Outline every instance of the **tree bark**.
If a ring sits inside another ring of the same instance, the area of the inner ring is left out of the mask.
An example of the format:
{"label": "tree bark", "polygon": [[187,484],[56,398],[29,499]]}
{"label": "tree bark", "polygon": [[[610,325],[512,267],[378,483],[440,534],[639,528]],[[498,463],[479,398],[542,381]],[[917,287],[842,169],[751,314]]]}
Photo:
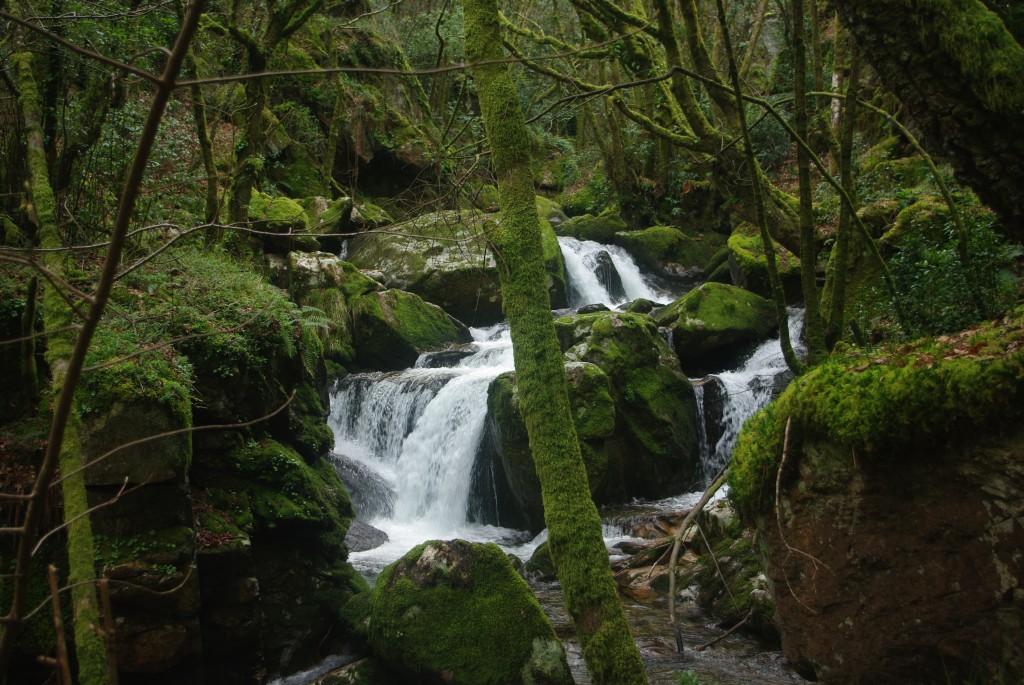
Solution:
{"label": "tree bark", "polygon": [[1024,49],[997,16],[977,0],[835,0],[840,17],[888,90],[897,94],[931,146],[949,157],[959,177],[999,213],[1005,234],[1017,241],[1024,240],[1024,141]]}
{"label": "tree bark", "polygon": [[[824,322],[820,313],[816,275],[817,252],[815,238],[809,156],[804,148],[797,145],[797,156],[799,195],[801,283],[805,306],[805,324],[804,333],[807,350],[807,361],[812,366],[819,362],[826,354]],[[794,120],[796,132],[802,140],[807,141],[809,129],[806,89],[807,77],[807,66],[804,21],[804,0],[791,0],[791,13],[793,24],[791,33],[794,65]]]}
{"label": "tree bark", "polygon": [[507,64],[486,63],[504,58],[496,0],[463,0],[466,54],[471,63],[498,184],[503,220],[491,237],[499,260],[504,309],[510,324],[521,407],[542,492],[551,553],[563,588],[567,609],[579,636],[585,661],[595,684],[626,685],[647,683],[644,667],[625,620],[602,537],[600,519],[590,494],[568,401],[562,356],[555,336],[543,266],[539,222],[534,195],[527,130]]}

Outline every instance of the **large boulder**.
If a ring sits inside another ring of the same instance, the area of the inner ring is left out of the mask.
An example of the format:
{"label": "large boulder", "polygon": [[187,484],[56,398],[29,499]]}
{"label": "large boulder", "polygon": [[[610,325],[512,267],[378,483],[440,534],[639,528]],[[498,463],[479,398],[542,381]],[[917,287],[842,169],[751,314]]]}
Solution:
{"label": "large boulder", "polygon": [[[497,513],[501,525],[521,525],[537,532],[544,528],[544,513],[538,480],[525,426],[520,413],[514,373],[508,373],[498,377],[490,386],[488,394],[488,435],[508,486],[497,490],[511,499],[512,507],[504,507]],[[608,495],[609,438],[614,434],[616,412],[610,379],[598,366],[589,363],[571,362],[565,366],[574,423],[592,494],[600,504]],[[612,449],[613,461],[620,462],[627,457]],[[522,516],[524,520],[517,520],[515,515]]]}
{"label": "large boulder", "polygon": [[[733,284],[770,299],[772,294],[763,242],[757,228],[746,221],[737,226],[728,240],[729,256],[729,265]],[[799,258],[780,244],[773,242],[776,260],[776,267],[788,301],[795,302],[802,299]]]}
{"label": "large boulder", "polygon": [[314,251],[319,250],[319,244],[315,237],[309,236],[310,226],[306,211],[301,204],[287,197],[269,195],[253,189],[249,207],[249,218],[256,230],[263,232],[259,237],[262,242],[264,251],[268,253],[286,253],[291,250]]}
{"label": "large boulder", "polygon": [[[619,312],[601,312],[557,319],[556,327],[565,355],[571,407],[592,495],[599,504],[622,502],[638,497],[662,497],[684,490],[694,479],[698,457],[695,395],[671,350],[660,336],[652,320],[644,315]],[[529,518],[529,527],[540,529],[543,519],[540,492],[515,391],[514,375],[508,373],[492,384],[489,394],[491,433],[498,446],[498,457],[517,503]]]}
{"label": "large boulder", "polygon": [[556,231],[560,236],[568,236],[583,240],[589,240],[607,244],[611,243],[616,233],[627,230],[627,225],[616,210],[606,210],[598,215],[586,214],[570,218],[557,226]]}
{"label": "large boulder", "polygon": [[824,683],[896,682],[1019,682],[1024,673],[1024,565],[1019,554],[1024,544],[1024,431],[1020,430],[1024,395],[1024,310],[1020,309],[997,324],[954,336],[921,341],[895,349],[837,355],[792,385],[773,406],[747,423],[735,451],[730,479],[731,495],[745,519],[757,525],[776,594],[776,617],[786,656]]}
{"label": "large boulder", "polygon": [[508,684],[569,685],[573,682],[560,641],[525,581],[517,574],[503,551],[495,544],[477,544],[458,540],[427,542],[417,547],[382,572],[373,591],[369,638],[378,665],[384,666],[410,684],[447,683],[454,685],[503,685]]}
{"label": "large boulder", "polygon": [[358,297],[351,303],[353,338],[356,362],[363,367],[381,370],[397,370],[411,367],[422,352],[452,344],[470,342],[472,337],[464,325],[444,312],[440,307],[424,301],[414,294],[393,289],[380,292],[371,292]]}
{"label": "large boulder", "polygon": [[[427,301],[440,306],[457,318],[472,325],[490,325],[503,319],[500,286],[496,264],[486,236],[501,222],[501,215],[466,211],[449,211],[424,215],[386,232],[363,234],[351,240],[349,258],[358,267],[384,273],[385,285],[415,293]],[[546,272],[553,307],[567,307],[565,270],[556,236],[549,223],[541,219]]]}
{"label": "large boulder", "polygon": [[713,270],[713,259],[726,245],[726,238],[718,233],[687,233],[670,226],[654,226],[641,231],[615,233],[614,243],[628,250],[641,265],[663,277],[689,283],[698,282]]}
{"label": "large boulder", "polygon": [[767,337],[777,327],[777,315],[774,303],[753,293],[734,286],[717,283],[706,283],[654,313],[654,319],[659,325],[668,328],[675,351],[684,369],[693,375],[702,375],[734,366],[737,355]]}

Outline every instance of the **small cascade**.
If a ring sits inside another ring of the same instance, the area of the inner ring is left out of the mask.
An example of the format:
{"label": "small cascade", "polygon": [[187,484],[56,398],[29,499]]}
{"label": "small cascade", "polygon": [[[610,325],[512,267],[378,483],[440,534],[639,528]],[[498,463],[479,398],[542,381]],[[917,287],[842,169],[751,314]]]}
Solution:
{"label": "small cascade", "polygon": [[630,254],[620,247],[562,236],[558,238],[566,266],[570,292],[570,306],[577,308],[590,304],[600,303],[612,308],[629,301],[641,298],[657,301],[667,301],[674,298],[668,293],[658,291],[650,286]]}
{"label": "small cascade", "polygon": [[357,514],[389,535],[392,541],[379,549],[352,554],[353,564],[373,572],[425,539],[458,537],[490,541],[514,538],[519,532],[473,524],[469,501],[476,458],[480,448],[486,420],[488,387],[495,377],[513,368],[511,343],[506,326],[472,330],[475,342],[441,364],[434,355],[420,361],[415,368],[396,373],[352,374],[339,383],[332,397],[330,424],[335,433],[336,462],[342,475],[385,491],[391,496],[381,505],[357,507]]}
{"label": "small cascade", "polygon": [[[713,375],[695,384],[699,410],[698,423],[701,433],[702,477],[708,484],[728,462],[743,424],[782,390],[792,377],[785,362],[779,339],[775,338],[759,345],[737,369]],[[791,339],[798,356],[805,352],[801,342],[804,310],[790,307],[788,323]]]}

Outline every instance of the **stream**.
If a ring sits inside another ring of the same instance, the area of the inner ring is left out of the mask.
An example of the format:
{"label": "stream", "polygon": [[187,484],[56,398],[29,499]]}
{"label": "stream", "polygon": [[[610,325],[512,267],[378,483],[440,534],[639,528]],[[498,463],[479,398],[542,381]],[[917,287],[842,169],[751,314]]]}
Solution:
{"label": "stream", "polygon": [[[513,370],[512,346],[506,325],[471,330],[474,342],[458,350],[422,355],[414,367],[399,372],[352,374],[339,381],[332,394],[330,424],[335,433],[335,462],[350,491],[359,519],[388,534],[388,541],[372,549],[350,552],[349,562],[372,583],[383,568],[425,540],[458,538],[478,542],[493,542],[525,561],[546,538],[546,530],[534,535],[517,527],[493,475],[486,472],[494,463],[479,457],[484,450],[489,384],[499,375]],[[646,603],[622,599],[653,684],[673,684],[676,672],[689,669],[718,683],[802,683],[778,652],[766,652],[753,641],[737,633],[707,651],[677,654],[665,597]],[[738,368],[695,381],[701,438],[701,468],[705,486],[726,464],[742,424],[789,380],[777,339],[760,345]],[[679,297],[645,277],[627,252],[616,247],[563,237],[559,240],[565,260],[573,308],[600,302],[612,309],[639,297],[665,303]],[[556,583],[533,583],[534,590],[566,646],[576,683],[590,683]],[[688,602],[681,611],[685,644],[694,646],[721,634],[711,619]],[[701,493],[683,493],[667,500],[629,505],[656,512],[672,512],[691,507]],[[614,521],[607,519],[604,532],[609,547],[626,538]],[[803,311],[791,310],[789,323],[793,340],[800,340]]]}

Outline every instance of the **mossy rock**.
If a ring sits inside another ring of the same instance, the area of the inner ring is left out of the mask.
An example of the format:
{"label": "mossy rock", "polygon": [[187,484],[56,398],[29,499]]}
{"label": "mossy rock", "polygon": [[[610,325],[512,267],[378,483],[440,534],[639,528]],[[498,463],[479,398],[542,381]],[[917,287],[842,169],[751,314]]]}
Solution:
{"label": "mossy rock", "polygon": [[249,207],[249,217],[257,230],[274,234],[261,237],[265,252],[284,254],[292,250],[311,252],[319,250],[319,243],[314,237],[302,235],[293,236],[288,234],[308,233],[310,228],[306,211],[301,204],[287,197],[275,197],[253,189]]}
{"label": "mossy rock", "polygon": [[369,642],[379,663],[413,683],[447,682],[457,685],[493,685],[511,683],[544,683],[550,685],[568,685],[573,682],[562,645],[525,581],[515,571],[503,551],[496,544],[476,544],[458,540],[446,542],[431,541],[417,547],[382,572],[374,589]]}
{"label": "mossy rock", "polygon": [[[486,235],[495,229],[501,215],[451,211],[423,215],[390,232],[361,235],[351,240],[349,258],[358,268],[383,272],[386,286],[412,292],[470,325],[489,325],[502,321],[501,291],[495,262]],[[566,277],[556,236],[547,221],[542,219],[543,246],[549,289],[554,307],[567,306]]]}
{"label": "mossy rock", "polygon": [[697,603],[722,623],[728,625],[737,623],[750,613],[750,617],[744,627],[745,631],[755,634],[769,644],[778,645],[779,635],[773,620],[775,605],[773,585],[764,572],[761,555],[755,545],[753,531],[748,528],[735,537],[728,537],[715,544],[714,549],[704,552],[692,572],[691,578],[698,586]]}
{"label": "mossy rock", "polygon": [[[511,495],[517,510],[526,519],[525,525],[536,532],[544,528],[544,514],[540,488],[524,422],[520,414],[514,373],[507,373],[494,380],[488,390],[488,429],[492,440],[499,446],[501,470],[508,482]],[[614,432],[616,411],[609,378],[594,364],[573,362],[566,365],[570,404],[591,491],[599,503],[608,487],[606,483],[608,468],[608,440]]]}
{"label": "mossy rock", "polygon": [[877,143],[862,154],[858,160],[860,167],[862,173],[871,172],[880,164],[898,157],[902,147],[902,140],[897,136],[893,135],[886,138]]}
{"label": "mossy rock", "polygon": [[612,243],[614,236],[618,233],[626,230],[627,224],[615,210],[607,210],[599,215],[586,214],[570,218],[558,225],[556,231],[558,235],[572,237],[582,240],[588,240],[606,244]]}
{"label": "mossy rock", "polygon": [[925,197],[910,205],[899,212],[891,229],[885,232],[880,241],[880,246],[889,253],[900,249],[902,243],[913,235],[918,236],[935,245],[944,243],[946,239],[944,227],[951,219],[948,205],[939,197]]}
{"label": "mossy rock", "polygon": [[353,343],[356,363],[366,368],[385,370],[397,370],[411,367],[420,353],[453,344],[470,342],[472,338],[468,329],[437,306],[424,301],[415,294],[393,289],[380,292],[373,292],[357,297],[351,304],[353,323]]}
{"label": "mossy rock", "polygon": [[918,155],[879,161],[869,169],[864,170],[858,180],[858,191],[865,197],[878,197],[891,196],[898,191],[906,191],[912,189],[927,189],[935,185],[931,170],[924,158]]}
{"label": "mossy rock", "polygon": [[720,283],[705,283],[655,313],[654,318],[658,325],[666,327],[671,333],[675,351],[684,369],[691,373],[710,372],[734,366],[738,355],[769,336],[777,328],[778,322],[774,303],[744,289]]}
{"label": "mossy rock", "polygon": [[633,497],[660,497],[682,488],[693,477],[698,451],[695,423],[696,401],[692,387],[679,367],[678,359],[660,335],[653,320],[647,315],[613,312],[603,312],[556,319],[556,331],[567,361],[587,362],[600,368],[610,378],[615,406],[615,432],[605,440],[604,451],[607,456],[607,468],[599,485],[595,489],[595,497],[602,502],[621,502]]}
{"label": "mossy rock", "polygon": [[1019,307],[1008,316],[962,335],[925,339],[897,348],[835,354],[789,387],[777,401],[750,420],[741,433],[733,457],[730,478],[730,496],[747,519],[772,504],[775,479],[785,426],[791,420],[794,437],[822,439],[856,453],[858,459],[897,461],[904,450],[926,451],[960,438],[969,439],[1019,420],[1024,394],[1024,309]]}
{"label": "mossy rock", "polygon": [[556,578],[556,568],[550,552],[550,547],[547,540],[538,546],[525,565],[525,568],[528,573],[532,577],[544,580],[550,580]]}
{"label": "mossy rock", "polygon": [[[539,217],[548,222],[553,226],[557,226],[566,221],[567,218],[561,206],[553,200],[538,195],[536,198],[536,204]],[[494,186],[487,186],[491,188]]]}
{"label": "mossy rock", "polygon": [[895,222],[901,208],[899,201],[886,199],[875,202],[860,208],[857,214],[872,237],[876,239],[882,236]]}
{"label": "mossy rock", "polygon": [[[728,239],[730,269],[733,284],[767,298],[771,298],[772,294],[763,242],[759,233],[753,225],[743,222],[736,228]],[[775,252],[777,269],[788,302],[796,302],[802,299],[799,258],[781,245],[772,241]]]}
{"label": "mossy rock", "polygon": [[664,277],[690,283],[700,280],[716,266],[714,259],[726,246],[726,238],[718,233],[689,234],[671,226],[654,226],[641,231],[615,233],[613,242],[629,251],[640,264]]}

